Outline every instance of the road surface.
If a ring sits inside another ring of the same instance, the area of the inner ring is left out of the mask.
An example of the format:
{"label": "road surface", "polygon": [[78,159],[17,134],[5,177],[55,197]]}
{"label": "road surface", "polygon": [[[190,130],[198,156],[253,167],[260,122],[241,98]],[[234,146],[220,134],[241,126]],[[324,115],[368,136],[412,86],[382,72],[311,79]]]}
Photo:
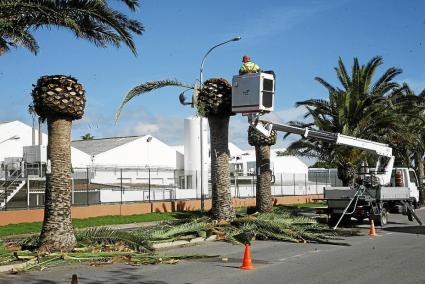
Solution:
{"label": "road surface", "polygon": [[[219,258],[204,260],[183,261],[175,265],[132,266],[126,265],[110,265],[99,267],[90,267],[86,265],[79,265],[53,268],[47,271],[35,272],[0,277],[0,283],[26,283],[31,284],[70,283],[72,274],[78,274],[79,283],[148,283],[152,284],[183,283],[297,283],[425,283],[425,228],[408,221],[406,216],[396,215],[390,215],[387,227],[383,230],[377,228],[377,237],[371,239],[368,235],[368,224],[360,225],[361,231],[364,235],[350,237],[345,240],[352,245],[348,247],[319,244],[298,244],[267,241],[255,241],[251,249],[253,260],[256,270],[250,271],[244,271],[239,269],[243,252],[243,247],[239,245],[233,245],[221,242],[206,243],[198,246],[175,249],[167,253],[174,254],[196,253],[201,254],[220,254]],[[418,210],[418,215],[425,221],[425,210]]]}

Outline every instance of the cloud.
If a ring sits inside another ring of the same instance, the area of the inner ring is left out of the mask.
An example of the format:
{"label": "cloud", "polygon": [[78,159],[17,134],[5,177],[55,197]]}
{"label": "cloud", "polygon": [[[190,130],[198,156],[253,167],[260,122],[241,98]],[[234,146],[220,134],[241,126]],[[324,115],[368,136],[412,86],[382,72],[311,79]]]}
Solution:
{"label": "cloud", "polygon": [[162,127],[158,124],[152,123],[148,123],[140,122],[136,124],[132,131],[136,132],[137,133],[148,133],[155,134],[159,132],[161,128]]}
{"label": "cloud", "polygon": [[[92,105],[86,112],[85,116],[82,120],[75,123],[73,129],[74,139],[79,139],[79,137],[89,132],[97,138],[108,137],[143,135],[152,135],[167,144],[172,145],[180,145],[184,143],[184,117],[158,114],[153,114],[140,107],[136,108],[128,108],[116,125],[113,118],[102,112],[102,106],[98,105]],[[229,127],[229,141],[233,143],[243,150],[253,148],[248,143],[248,122],[245,116],[236,115],[231,117]],[[263,116],[264,119],[278,123],[286,123],[289,121],[298,120],[302,121],[306,111],[304,107],[297,108],[293,107],[277,111]],[[274,148],[285,148],[293,142],[300,138],[296,135],[292,135],[283,140],[284,133],[279,133],[277,142]]]}
{"label": "cloud", "polygon": [[102,112],[100,106],[93,106],[91,110],[86,112],[86,114],[82,120],[77,122],[74,126],[73,133],[73,138],[78,140],[81,135],[89,132],[97,138],[128,136],[140,136],[149,134],[170,145],[183,144],[184,139],[183,135],[184,123],[184,117],[179,117],[153,114],[140,107],[136,108],[128,108],[116,124],[113,117]]}
{"label": "cloud", "polygon": [[286,123],[290,121],[305,121],[304,116],[307,112],[307,109],[303,106],[297,108],[295,107],[273,112],[265,115],[264,118],[268,120],[274,121],[280,123]]}

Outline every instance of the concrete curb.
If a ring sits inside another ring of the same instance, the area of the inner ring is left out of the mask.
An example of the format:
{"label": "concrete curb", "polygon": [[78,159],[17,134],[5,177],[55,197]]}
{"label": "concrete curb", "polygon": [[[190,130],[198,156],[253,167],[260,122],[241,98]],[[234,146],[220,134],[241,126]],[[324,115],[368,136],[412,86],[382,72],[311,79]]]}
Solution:
{"label": "concrete curb", "polygon": [[4,273],[16,271],[20,270],[26,267],[29,264],[26,262],[22,263],[21,263],[6,265],[0,266],[0,273]]}
{"label": "concrete curb", "polygon": [[162,251],[175,248],[182,247],[198,245],[207,242],[216,241],[218,236],[214,235],[209,236],[211,237],[205,238],[200,237],[194,238],[188,241],[184,240],[180,240],[171,242],[158,243],[151,245],[155,252],[156,251]]}

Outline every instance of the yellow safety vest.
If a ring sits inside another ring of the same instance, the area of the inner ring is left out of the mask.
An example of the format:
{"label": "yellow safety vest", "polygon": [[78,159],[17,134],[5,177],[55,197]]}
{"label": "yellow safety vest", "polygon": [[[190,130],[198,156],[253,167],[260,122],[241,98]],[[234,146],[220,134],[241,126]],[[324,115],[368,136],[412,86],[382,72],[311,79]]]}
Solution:
{"label": "yellow safety vest", "polygon": [[241,67],[240,68],[239,73],[240,75],[250,73],[256,73],[260,71],[260,67],[256,64],[253,62],[249,62],[251,61],[243,63]]}

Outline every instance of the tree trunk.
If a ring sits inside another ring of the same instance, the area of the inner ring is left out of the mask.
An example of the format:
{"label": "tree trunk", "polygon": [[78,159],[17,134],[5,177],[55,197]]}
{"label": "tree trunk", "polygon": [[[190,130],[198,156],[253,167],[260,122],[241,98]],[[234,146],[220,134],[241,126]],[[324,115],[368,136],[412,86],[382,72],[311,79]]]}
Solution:
{"label": "tree trunk", "polygon": [[47,154],[51,164],[51,173],[46,175],[45,209],[43,225],[40,237],[40,246],[39,251],[41,252],[64,251],[62,252],[70,251],[76,246],[76,240],[71,220],[71,157],[70,140],[72,120],[54,117],[48,117],[48,143]]}
{"label": "tree trunk", "polygon": [[270,146],[264,145],[255,145],[256,157],[256,173],[257,177],[256,190],[256,210],[261,213],[268,212],[272,212],[272,208],[271,183],[272,173],[270,169]]}
{"label": "tree trunk", "polygon": [[415,155],[415,160],[416,168],[418,176],[419,190],[420,196],[419,200],[420,204],[423,204],[424,202],[424,196],[425,192],[424,191],[425,189],[423,185],[423,180],[425,175],[424,170],[424,162],[422,158],[423,154],[424,153],[418,152],[416,152]]}
{"label": "tree trunk", "polygon": [[228,144],[228,135],[229,117],[213,116],[209,116],[208,119],[210,130],[211,152],[211,169],[212,191],[212,217],[216,220],[223,220],[227,221],[232,220],[235,216],[235,212],[232,203],[230,187],[229,155]]}
{"label": "tree trunk", "polygon": [[342,165],[338,165],[337,168],[337,174],[338,178],[342,181],[343,186],[353,186],[356,174],[356,170],[352,165],[348,164],[344,164]]}

